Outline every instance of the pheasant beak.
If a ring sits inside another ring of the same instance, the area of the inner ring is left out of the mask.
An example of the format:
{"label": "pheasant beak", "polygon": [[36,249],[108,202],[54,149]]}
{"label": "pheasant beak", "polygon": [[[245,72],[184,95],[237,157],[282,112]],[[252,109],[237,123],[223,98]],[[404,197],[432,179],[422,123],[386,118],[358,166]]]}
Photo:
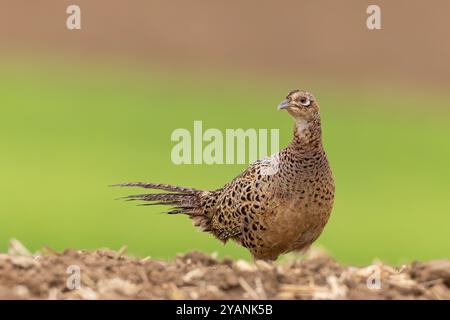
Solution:
{"label": "pheasant beak", "polygon": [[283,100],[278,106],[277,109],[279,110],[284,109],[292,105],[291,104],[291,103],[289,99],[287,99]]}

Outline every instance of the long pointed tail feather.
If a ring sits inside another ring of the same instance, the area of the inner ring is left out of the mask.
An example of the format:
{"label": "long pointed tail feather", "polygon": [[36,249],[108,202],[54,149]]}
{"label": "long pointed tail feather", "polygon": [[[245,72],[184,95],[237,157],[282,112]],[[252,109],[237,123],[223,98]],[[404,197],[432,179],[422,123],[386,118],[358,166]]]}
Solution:
{"label": "long pointed tail feather", "polygon": [[171,210],[166,213],[171,214],[186,214],[192,217],[198,215],[202,215],[201,201],[200,196],[204,191],[187,187],[183,187],[166,184],[147,183],[139,182],[133,182],[129,183],[125,183],[113,185],[111,186],[130,187],[142,187],[142,188],[159,190],[168,191],[168,193],[138,194],[120,198],[129,201],[135,201],[133,200],[148,201],[152,203],[147,203],[139,204],[144,206],[149,205],[167,205],[172,206]]}
{"label": "long pointed tail feather", "polygon": [[125,183],[112,185],[112,186],[129,187],[140,187],[150,189],[157,189],[172,192],[185,192],[189,193],[194,192],[202,192],[202,190],[194,189],[195,188],[177,186],[166,184],[147,183],[139,182],[133,182],[129,183]]}

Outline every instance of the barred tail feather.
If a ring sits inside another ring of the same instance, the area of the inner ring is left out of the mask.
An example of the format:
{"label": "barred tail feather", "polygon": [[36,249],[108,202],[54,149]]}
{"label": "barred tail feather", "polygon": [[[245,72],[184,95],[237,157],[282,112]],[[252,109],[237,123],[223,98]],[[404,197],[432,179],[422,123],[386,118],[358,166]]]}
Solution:
{"label": "barred tail feather", "polygon": [[172,192],[182,192],[189,193],[198,192],[202,192],[202,190],[198,190],[193,188],[177,186],[166,184],[146,183],[140,182],[133,182],[129,183],[117,184],[111,186],[130,187],[140,187],[150,189],[157,189]]}
{"label": "barred tail feather", "polygon": [[150,203],[139,204],[143,206],[152,205],[168,205],[173,207],[166,213],[171,214],[186,214],[192,217],[202,215],[201,201],[200,196],[205,191],[187,187],[183,187],[166,184],[145,183],[139,182],[133,182],[131,183],[126,183],[113,185],[113,186],[128,187],[143,187],[141,188],[169,191],[169,193],[140,194],[127,196],[122,198],[128,201],[138,200],[152,202]]}

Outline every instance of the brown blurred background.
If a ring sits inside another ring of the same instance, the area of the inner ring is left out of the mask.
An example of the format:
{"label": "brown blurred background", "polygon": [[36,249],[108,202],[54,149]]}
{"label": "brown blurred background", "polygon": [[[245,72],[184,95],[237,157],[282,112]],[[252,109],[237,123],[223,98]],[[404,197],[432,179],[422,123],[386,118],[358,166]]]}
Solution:
{"label": "brown blurred background", "polygon": [[[136,60],[157,64],[186,65],[203,68],[214,67],[281,74],[322,76],[333,77],[337,79],[348,78],[358,81],[379,79],[412,82],[419,85],[448,85],[450,81],[450,43],[449,39],[450,21],[450,2],[445,0],[419,1],[415,0],[377,1],[352,0],[334,1],[329,0],[285,1],[243,1],[239,2],[196,0],[187,1],[139,0],[128,2],[114,0],[110,1],[22,0],[8,1],[2,0],[0,6],[0,45],[3,52],[14,52],[28,48],[34,52],[61,52],[100,57],[126,57],[129,61]],[[65,24],[66,16],[65,9],[70,4],[80,5],[82,13],[82,31],[67,31]],[[376,4],[381,7],[382,19],[382,30],[369,31],[366,27],[366,9],[369,4]]]}

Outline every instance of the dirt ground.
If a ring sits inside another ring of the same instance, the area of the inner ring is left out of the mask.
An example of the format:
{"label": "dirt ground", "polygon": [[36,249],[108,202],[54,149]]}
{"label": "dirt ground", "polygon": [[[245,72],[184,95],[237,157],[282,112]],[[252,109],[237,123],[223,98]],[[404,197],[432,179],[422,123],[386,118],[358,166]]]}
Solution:
{"label": "dirt ground", "polygon": [[60,253],[45,247],[41,253],[32,255],[17,241],[12,241],[8,254],[0,254],[0,299],[450,299],[450,260],[438,260],[426,262],[414,262],[408,265],[393,267],[380,263],[362,268],[344,266],[319,251],[311,252],[308,256],[281,263],[268,263],[260,260],[252,263],[241,260],[236,261],[226,258],[220,261],[214,257],[194,251],[177,257],[170,261],[163,261],[149,258],[139,259],[125,256],[125,247],[119,251],[99,250],[92,252],[68,249]]}

